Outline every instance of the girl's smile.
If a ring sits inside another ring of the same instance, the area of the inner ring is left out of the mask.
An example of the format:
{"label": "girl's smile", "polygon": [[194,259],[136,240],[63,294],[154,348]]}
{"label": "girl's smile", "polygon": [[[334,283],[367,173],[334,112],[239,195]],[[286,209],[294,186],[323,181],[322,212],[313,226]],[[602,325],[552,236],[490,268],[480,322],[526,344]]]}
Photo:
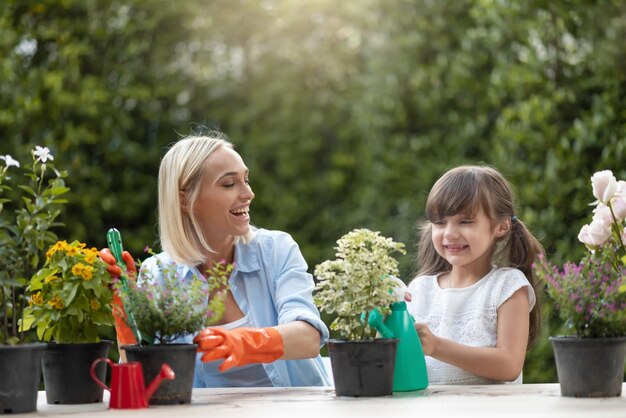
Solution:
{"label": "girl's smile", "polygon": [[491,255],[496,239],[504,235],[508,229],[507,222],[493,223],[481,207],[473,216],[461,213],[432,221],[432,241],[436,251],[452,265],[452,269],[456,274],[467,274],[471,276],[482,277],[491,267]]}

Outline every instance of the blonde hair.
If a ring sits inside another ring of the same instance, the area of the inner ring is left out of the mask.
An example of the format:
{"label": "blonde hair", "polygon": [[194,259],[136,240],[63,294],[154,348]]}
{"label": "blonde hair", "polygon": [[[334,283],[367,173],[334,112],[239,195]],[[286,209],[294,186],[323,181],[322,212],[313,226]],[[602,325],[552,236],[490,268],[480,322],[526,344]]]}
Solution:
{"label": "blonde hair", "polygon": [[432,225],[430,221],[461,213],[473,217],[481,208],[492,222],[498,222],[507,219],[511,220],[511,227],[507,234],[497,240],[492,255],[492,261],[501,267],[512,267],[521,270],[530,282],[537,299],[530,316],[529,340],[528,347],[532,344],[538,336],[541,323],[540,300],[540,287],[532,269],[532,264],[538,255],[543,253],[543,247],[523,223],[515,215],[515,204],[513,191],[508,181],[494,168],[487,166],[460,166],[450,170],[440,177],[432,188],[428,196],[426,206],[426,215],[429,220],[420,225],[421,234],[418,252],[419,275],[431,275],[451,271],[451,265],[437,253],[432,242]]}
{"label": "blonde hair", "polygon": [[[214,252],[207,242],[193,210],[184,211],[181,203],[180,192],[185,191],[185,206],[192,209],[199,195],[207,158],[220,147],[235,148],[225,135],[220,132],[212,132],[207,135],[199,136],[189,136],[181,139],[171,146],[164,156],[161,162],[158,177],[158,189],[159,233],[161,246],[164,251],[168,253],[175,262],[191,266],[203,264],[208,260],[207,254]],[[235,239],[248,242],[252,231],[252,227],[247,235]]]}

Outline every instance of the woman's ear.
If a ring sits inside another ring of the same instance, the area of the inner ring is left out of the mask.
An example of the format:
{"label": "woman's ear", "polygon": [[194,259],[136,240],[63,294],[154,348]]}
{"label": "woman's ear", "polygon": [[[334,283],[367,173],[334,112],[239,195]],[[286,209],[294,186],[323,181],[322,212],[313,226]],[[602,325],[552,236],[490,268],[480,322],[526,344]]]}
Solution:
{"label": "woman's ear", "polygon": [[185,214],[189,214],[189,206],[186,197],[186,193],[183,191],[179,191],[179,200],[181,209]]}

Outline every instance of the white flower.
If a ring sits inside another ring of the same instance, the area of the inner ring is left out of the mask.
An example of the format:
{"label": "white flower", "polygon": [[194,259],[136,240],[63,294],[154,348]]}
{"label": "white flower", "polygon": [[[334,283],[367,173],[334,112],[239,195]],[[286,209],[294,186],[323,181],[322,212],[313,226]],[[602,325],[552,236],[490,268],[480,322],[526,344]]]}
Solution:
{"label": "white flower", "polygon": [[613,200],[612,204],[613,212],[615,215],[617,221],[621,221],[625,219],[626,219],[626,195],[620,197]]}
{"label": "white flower", "polygon": [[610,224],[605,224],[602,220],[598,219],[594,219],[591,224],[587,225],[583,225],[577,238],[586,245],[589,249],[594,250],[601,245],[610,237],[611,233]]}
{"label": "white flower", "polygon": [[0,159],[5,161],[6,167],[14,166],[16,167],[20,167],[20,163],[16,160],[11,157],[13,156],[6,154],[8,155],[2,156],[0,156]]}
{"label": "white flower", "polygon": [[593,211],[593,215],[592,220],[597,222],[597,220],[602,221],[606,225],[610,225],[613,223],[613,219],[610,208],[604,204],[600,203]]}
{"label": "white flower", "polygon": [[34,155],[39,160],[43,163],[44,163],[49,160],[51,161],[55,159],[54,158],[50,151],[47,147],[43,147],[37,146],[36,145],[35,150],[32,151]]}
{"label": "white flower", "polygon": [[615,193],[617,188],[617,181],[611,170],[605,170],[596,172],[591,178],[591,181],[593,190],[593,194],[599,202],[605,203],[609,202]]}

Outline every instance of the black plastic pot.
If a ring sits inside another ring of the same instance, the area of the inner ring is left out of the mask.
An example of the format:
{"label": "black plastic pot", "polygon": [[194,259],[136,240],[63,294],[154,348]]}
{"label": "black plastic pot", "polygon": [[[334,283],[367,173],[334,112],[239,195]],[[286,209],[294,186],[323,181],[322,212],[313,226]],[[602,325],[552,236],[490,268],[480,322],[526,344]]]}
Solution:
{"label": "black plastic pot", "polygon": [[[103,396],[103,389],[96,384],[90,375],[90,366],[96,358],[107,358],[110,346],[112,345],[112,341],[101,341],[96,343],[64,344],[50,343],[43,356],[43,373],[45,390],[48,404],[81,404],[102,402]],[[104,381],[106,376],[106,363],[101,363],[96,369],[96,374],[100,380]]]}
{"label": "black plastic pot", "polygon": [[624,364],[626,352],[626,337],[610,338],[551,337],[550,338],[554,352],[557,371],[562,396],[575,397],[612,397],[621,395],[624,372]]}
{"label": "black plastic pot", "polygon": [[149,400],[149,404],[158,405],[185,404],[190,403],[191,399],[195,367],[197,344],[164,344],[163,345],[143,346],[130,345],[121,347],[126,351],[127,360],[141,362],[146,388],[159,373],[163,363],[167,364],[175,371],[175,380],[164,380]]}
{"label": "black plastic pot", "polygon": [[331,340],[328,344],[335,386],[335,392],[337,396],[367,397],[392,395],[396,353],[398,339],[374,339],[376,340],[356,341]]}
{"label": "black plastic pot", "polygon": [[36,411],[41,369],[41,359],[47,344],[37,343],[12,346],[0,346],[0,414],[11,414],[24,413]]}

